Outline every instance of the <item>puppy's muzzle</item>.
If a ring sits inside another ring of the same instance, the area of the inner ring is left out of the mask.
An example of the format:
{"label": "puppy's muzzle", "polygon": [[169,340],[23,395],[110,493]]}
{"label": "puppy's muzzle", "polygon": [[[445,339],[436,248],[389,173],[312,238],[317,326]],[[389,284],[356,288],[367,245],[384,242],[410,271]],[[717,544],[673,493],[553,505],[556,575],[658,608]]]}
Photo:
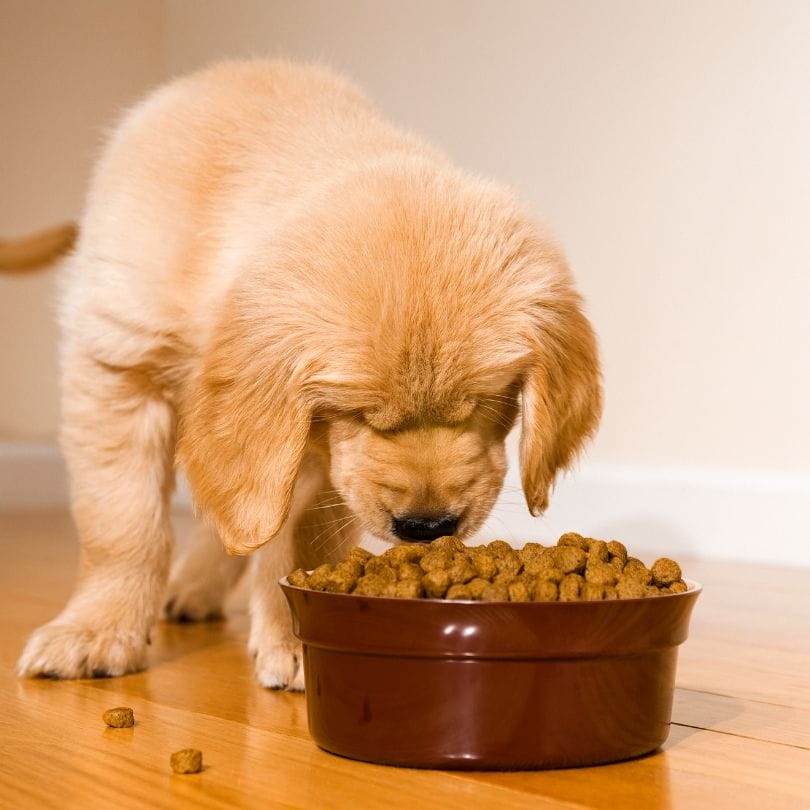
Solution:
{"label": "puppy's muzzle", "polygon": [[424,515],[407,515],[400,518],[393,518],[392,532],[400,539],[412,542],[428,542],[440,537],[455,534],[458,523],[458,517],[453,515],[432,516]]}

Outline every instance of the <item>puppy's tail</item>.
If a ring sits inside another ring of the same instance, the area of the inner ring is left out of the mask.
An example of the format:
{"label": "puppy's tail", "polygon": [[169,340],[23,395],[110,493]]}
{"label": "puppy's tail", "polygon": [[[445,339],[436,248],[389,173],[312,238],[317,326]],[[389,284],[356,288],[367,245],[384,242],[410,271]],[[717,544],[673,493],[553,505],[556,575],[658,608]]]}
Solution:
{"label": "puppy's tail", "polygon": [[52,263],[69,251],[75,243],[78,235],[78,227],[71,222],[18,239],[0,239],[0,272],[15,273],[22,273],[40,268]]}

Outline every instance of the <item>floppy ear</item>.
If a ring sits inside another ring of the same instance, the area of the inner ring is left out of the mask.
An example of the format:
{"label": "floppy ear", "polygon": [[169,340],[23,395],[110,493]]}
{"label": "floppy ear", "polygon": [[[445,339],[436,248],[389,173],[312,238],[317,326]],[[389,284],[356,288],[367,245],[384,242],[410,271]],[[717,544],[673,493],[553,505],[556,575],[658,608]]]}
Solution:
{"label": "floppy ear", "polygon": [[179,425],[178,462],[185,470],[195,499],[215,525],[228,552],[234,554],[247,554],[270,540],[280,531],[288,517],[296,478],[307,442],[311,413],[295,369],[291,367],[290,354],[258,329],[246,336],[236,319],[220,331],[220,337],[205,357],[202,368],[184,399]]}
{"label": "floppy ear", "polygon": [[522,429],[520,443],[520,456],[522,485],[530,513],[540,515],[548,505],[549,492],[559,470],[568,467],[586,440],[596,431],[602,410],[601,381],[595,336],[589,323],[581,311],[579,297],[571,289],[541,306],[529,366],[524,379],[522,394]]}

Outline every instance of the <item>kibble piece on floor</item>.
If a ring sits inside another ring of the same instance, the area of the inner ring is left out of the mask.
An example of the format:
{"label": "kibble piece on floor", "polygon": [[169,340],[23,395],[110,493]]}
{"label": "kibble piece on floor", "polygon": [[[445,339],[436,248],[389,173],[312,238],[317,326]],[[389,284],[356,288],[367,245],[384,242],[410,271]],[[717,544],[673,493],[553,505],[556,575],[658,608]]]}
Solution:
{"label": "kibble piece on floor", "polygon": [[107,710],[103,714],[103,719],[107,726],[115,728],[124,728],[134,726],[134,716],[133,709],[129,707],[118,707]]}
{"label": "kibble piece on floor", "polygon": [[172,753],[170,759],[170,764],[173,771],[179,774],[189,774],[199,772],[202,768],[202,752],[196,749],[188,748]]}

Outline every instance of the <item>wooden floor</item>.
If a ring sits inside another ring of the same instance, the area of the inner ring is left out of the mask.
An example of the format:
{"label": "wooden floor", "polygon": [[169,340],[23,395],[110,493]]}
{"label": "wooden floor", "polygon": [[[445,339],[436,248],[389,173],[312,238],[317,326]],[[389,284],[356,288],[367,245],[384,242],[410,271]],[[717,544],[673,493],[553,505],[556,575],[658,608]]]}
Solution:
{"label": "wooden floor", "polygon": [[[686,561],[686,575],[705,584],[687,643],[681,649],[673,721],[668,741],[658,753],[633,761],[587,769],[515,773],[461,773],[396,769],[345,760],[319,750],[308,736],[304,696],[267,691],[255,683],[245,650],[247,622],[239,597],[228,621],[204,625],[163,625],[157,631],[149,671],[122,678],[74,682],[20,681],[13,670],[27,633],[56,614],[69,594],[77,555],[73,530],[65,514],[0,515],[0,807],[5,808],[276,808],[519,808],[725,808],[762,810],[810,807],[810,571]],[[205,771],[191,777],[170,774],[168,754],[185,746],[204,751]],[[107,730],[100,721],[103,710],[120,704],[134,707],[137,723],[133,729]]]}

